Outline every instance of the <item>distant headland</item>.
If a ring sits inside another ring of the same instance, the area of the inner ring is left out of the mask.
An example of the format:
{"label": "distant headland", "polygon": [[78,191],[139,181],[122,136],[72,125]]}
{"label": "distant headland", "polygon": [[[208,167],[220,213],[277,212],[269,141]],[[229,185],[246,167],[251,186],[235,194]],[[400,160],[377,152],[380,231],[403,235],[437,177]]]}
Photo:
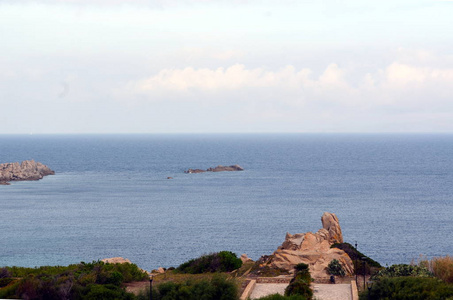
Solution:
{"label": "distant headland", "polygon": [[53,175],[56,173],[45,165],[39,162],[35,162],[34,160],[26,160],[26,161],[10,163],[4,163],[0,164],[0,185],[9,185],[9,182],[14,181],[22,181],[37,180],[41,179],[45,176],[49,175]]}

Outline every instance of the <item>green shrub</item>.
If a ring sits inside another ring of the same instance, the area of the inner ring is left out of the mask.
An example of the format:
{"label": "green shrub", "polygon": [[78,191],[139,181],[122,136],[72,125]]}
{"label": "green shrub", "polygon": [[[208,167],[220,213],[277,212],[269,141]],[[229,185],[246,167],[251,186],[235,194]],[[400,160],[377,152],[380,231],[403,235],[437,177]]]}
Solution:
{"label": "green shrub", "polygon": [[313,295],[313,292],[310,285],[313,280],[309,272],[309,265],[301,263],[295,266],[295,274],[293,278],[288,286],[285,290],[285,296],[299,295],[303,296],[308,300],[312,299]]}
{"label": "green shrub", "polygon": [[397,264],[383,269],[377,272],[373,277],[373,279],[378,279],[386,277],[403,277],[407,276],[418,277],[429,277],[433,275],[431,274],[427,268],[414,265],[401,264]]}
{"label": "green shrub", "polygon": [[7,269],[9,268],[4,267],[2,268],[0,268],[0,278],[5,278],[12,277],[11,272]]}
{"label": "green shrub", "polygon": [[[107,264],[100,261],[95,261],[91,263],[84,263],[76,264],[65,267],[59,266],[53,267],[47,266],[35,268],[8,267],[0,272],[19,279],[14,279],[13,284],[11,278],[2,278],[1,282],[7,282],[12,283],[4,288],[0,289],[0,298],[55,299],[80,299],[101,297],[108,298],[113,295],[115,295],[113,299],[129,299],[130,295],[124,292],[120,286],[123,282],[140,281],[148,278],[148,275],[133,264]],[[99,287],[104,284],[106,287]]]}
{"label": "green shrub", "polygon": [[453,283],[453,257],[448,255],[443,257],[435,257],[430,260],[426,258],[419,260],[417,264],[418,266],[427,268],[434,276],[448,283]]}
{"label": "green shrub", "polygon": [[371,274],[375,272],[382,267],[378,262],[368,257],[356,249],[355,247],[348,243],[336,243],[331,246],[331,248],[337,248],[342,250],[346,252],[353,262],[354,266],[355,273],[360,275],[364,274]]}
{"label": "green shrub", "polygon": [[333,259],[329,264],[327,269],[329,274],[337,276],[345,276],[345,272],[343,269],[343,268],[337,259]]}
{"label": "green shrub", "polygon": [[360,300],[370,299],[373,300],[388,299],[411,300],[435,300],[448,299],[449,297],[453,297],[453,285],[449,285],[435,278],[413,277],[408,276],[404,277],[388,277],[382,278],[373,284],[371,289],[360,294]]}
{"label": "green shrub", "polygon": [[304,273],[309,272],[309,268],[308,264],[302,263],[296,264],[294,268],[296,272],[302,272]]}
{"label": "green shrub", "polygon": [[225,251],[216,253],[212,253],[208,255],[204,255],[198,258],[190,260],[180,265],[176,270],[182,273],[197,274],[213,272],[230,272],[237,269],[241,267],[242,261],[233,252]]}
{"label": "green shrub", "polygon": [[[238,300],[238,290],[235,282],[226,278],[225,276],[217,275],[210,280],[204,280],[195,282],[191,280],[180,283],[172,282],[163,283],[157,286],[157,289],[153,289],[153,299],[158,300]],[[137,299],[149,299],[149,291],[138,296]]]}
{"label": "green shrub", "polygon": [[115,285],[111,284],[102,285],[96,284],[91,285],[87,286],[84,292],[83,299],[92,300],[102,300],[121,299],[130,300],[134,299],[133,294],[126,293],[124,290]]}
{"label": "green shrub", "polygon": [[238,269],[242,266],[242,259],[238,258],[236,254],[230,251],[221,251],[219,253],[221,268],[223,268],[225,273],[225,271],[228,272]]}
{"label": "green shrub", "polygon": [[300,280],[299,280],[292,282],[285,290],[285,294],[286,296],[297,295],[301,295],[305,297],[307,299],[312,299],[313,293],[312,289],[311,291],[310,283],[305,282]]}
{"label": "green shrub", "polygon": [[14,295],[16,295],[17,288],[19,284],[19,282],[17,279],[16,281],[9,285],[0,289],[0,299],[7,299],[20,298]]}
{"label": "green shrub", "polygon": [[4,287],[8,285],[12,282],[16,280],[12,278],[0,278],[0,288]]}

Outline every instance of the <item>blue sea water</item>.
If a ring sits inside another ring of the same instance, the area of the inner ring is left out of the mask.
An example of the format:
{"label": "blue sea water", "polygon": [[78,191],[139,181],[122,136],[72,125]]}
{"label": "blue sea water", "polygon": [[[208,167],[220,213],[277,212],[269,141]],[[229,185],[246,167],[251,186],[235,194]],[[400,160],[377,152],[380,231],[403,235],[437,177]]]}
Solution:
{"label": "blue sea water", "polygon": [[[14,182],[9,186],[0,186],[0,266],[9,265],[25,266],[62,265],[117,256],[125,257],[145,269],[175,266],[189,259],[214,251],[229,250],[239,254],[246,253],[253,259],[270,254],[283,242],[286,233],[316,232],[321,226],[320,216],[326,211],[336,213],[339,218],[345,241],[353,244],[357,241],[359,250],[383,264],[408,263],[422,255],[430,256],[453,255],[453,134],[277,134],[207,135],[0,135],[0,162],[11,162],[34,159],[47,165],[57,173],[36,182]],[[207,168],[219,165],[239,164],[246,169],[242,172],[186,174],[182,171],[191,168]]]}

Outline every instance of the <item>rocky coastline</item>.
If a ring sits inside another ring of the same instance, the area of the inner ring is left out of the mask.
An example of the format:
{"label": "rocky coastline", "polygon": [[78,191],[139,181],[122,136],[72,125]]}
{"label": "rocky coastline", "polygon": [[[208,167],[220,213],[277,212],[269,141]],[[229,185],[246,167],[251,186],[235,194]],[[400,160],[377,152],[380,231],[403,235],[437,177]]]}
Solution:
{"label": "rocky coastline", "polygon": [[183,172],[186,173],[190,173],[188,174],[196,173],[213,172],[232,171],[243,171],[244,169],[240,166],[236,164],[237,165],[226,166],[218,165],[217,167],[213,168],[211,167],[205,170],[201,169],[189,169]]}
{"label": "rocky coastline", "polygon": [[30,181],[39,180],[48,175],[54,175],[55,172],[45,165],[39,162],[35,162],[34,160],[26,160],[26,161],[10,163],[4,163],[0,164],[0,185],[9,185],[11,181]]}

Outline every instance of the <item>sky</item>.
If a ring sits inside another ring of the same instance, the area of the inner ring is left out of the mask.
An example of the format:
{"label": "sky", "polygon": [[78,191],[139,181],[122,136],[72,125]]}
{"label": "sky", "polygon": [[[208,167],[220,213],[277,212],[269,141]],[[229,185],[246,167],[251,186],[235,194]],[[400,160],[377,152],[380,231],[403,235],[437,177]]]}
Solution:
{"label": "sky", "polygon": [[159,133],[343,133],[418,132],[453,133],[453,0],[404,0],[382,1],[346,0],[215,1],[203,0],[40,0],[0,0],[0,134]]}

